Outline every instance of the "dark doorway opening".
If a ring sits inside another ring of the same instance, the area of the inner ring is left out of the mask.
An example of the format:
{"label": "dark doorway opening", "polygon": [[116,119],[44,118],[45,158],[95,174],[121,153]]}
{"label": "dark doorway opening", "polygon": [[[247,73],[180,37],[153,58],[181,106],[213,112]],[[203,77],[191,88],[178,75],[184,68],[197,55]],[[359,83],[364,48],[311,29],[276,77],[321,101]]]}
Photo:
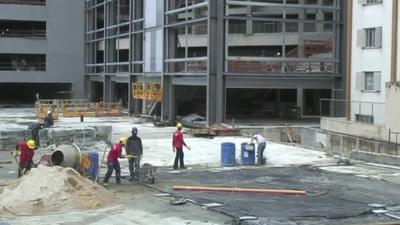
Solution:
{"label": "dark doorway opening", "polygon": [[68,83],[7,83],[0,83],[0,104],[7,104],[16,106],[22,104],[33,104],[36,100],[36,95],[39,94],[39,99],[67,99],[71,98],[71,90],[72,84]]}
{"label": "dark doorway opening", "polygon": [[129,87],[128,83],[116,83],[115,87],[116,95],[116,99],[117,101],[121,101],[124,108],[127,108],[128,106],[129,97],[128,99],[129,92]]}
{"label": "dark doorway opening", "polygon": [[262,119],[285,118],[298,118],[297,111],[297,89],[227,89],[226,96],[226,115],[227,119]]}
{"label": "dark doorway opening", "polygon": [[102,82],[93,81],[95,82],[91,82],[92,87],[91,100],[95,102],[98,102],[103,101],[103,95],[104,87]]}
{"label": "dark doorway opening", "polygon": [[304,92],[304,100],[303,115],[308,116],[320,116],[321,112],[321,110],[324,112],[329,112],[329,104],[322,104],[322,110],[320,107],[320,99],[330,99],[331,97],[331,90],[329,89],[305,89]]}
{"label": "dark doorway opening", "polygon": [[175,86],[175,96],[176,116],[185,116],[189,114],[194,113],[206,118],[206,86]]}

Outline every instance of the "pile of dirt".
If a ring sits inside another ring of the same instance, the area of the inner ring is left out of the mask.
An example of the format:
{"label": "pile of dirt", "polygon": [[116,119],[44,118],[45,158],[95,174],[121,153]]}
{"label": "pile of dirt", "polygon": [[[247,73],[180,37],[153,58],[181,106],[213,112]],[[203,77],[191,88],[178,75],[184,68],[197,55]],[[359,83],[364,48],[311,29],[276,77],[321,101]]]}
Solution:
{"label": "pile of dirt", "polygon": [[6,216],[25,215],[50,212],[64,212],[79,209],[92,209],[104,207],[112,204],[114,198],[113,194],[101,186],[83,177],[77,172],[71,168],[53,167],[41,166],[34,168],[26,175],[5,187],[0,194],[0,215]]}

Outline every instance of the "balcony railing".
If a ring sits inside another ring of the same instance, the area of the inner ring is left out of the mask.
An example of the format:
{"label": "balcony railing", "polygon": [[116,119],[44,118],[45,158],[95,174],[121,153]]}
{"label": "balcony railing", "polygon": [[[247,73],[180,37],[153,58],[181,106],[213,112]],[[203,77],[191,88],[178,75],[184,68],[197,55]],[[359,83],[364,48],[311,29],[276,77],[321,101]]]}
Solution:
{"label": "balcony railing", "polygon": [[46,71],[46,63],[10,63],[1,63],[0,61],[0,71]]}
{"label": "balcony railing", "polygon": [[0,37],[28,37],[41,38],[45,38],[46,36],[46,30],[0,30]]}
{"label": "balcony railing", "polygon": [[10,4],[27,5],[46,5],[46,0],[0,0],[0,4]]}

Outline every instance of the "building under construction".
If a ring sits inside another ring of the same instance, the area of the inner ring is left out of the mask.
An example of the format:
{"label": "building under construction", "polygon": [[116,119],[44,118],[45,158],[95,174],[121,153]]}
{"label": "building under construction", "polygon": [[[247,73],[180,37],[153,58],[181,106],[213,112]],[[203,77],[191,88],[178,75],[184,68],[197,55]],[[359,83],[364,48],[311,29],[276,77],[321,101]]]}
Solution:
{"label": "building under construction", "polygon": [[[343,22],[344,0],[255,0],[251,1],[217,0],[114,0],[110,1],[98,0],[86,1],[86,69],[87,87],[91,94],[92,100],[116,101],[121,100],[127,105],[132,113],[151,113],[154,109],[159,112],[165,121],[192,113],[196,113],[207,118],[209,123],[222,121],[233,118],[294,118],[320,116],[320,98],[343,98],[343,92],[343,60],[344,36]],[[154,84],[160,84],[160,102],[146,94]]]}
{"label": "building under construction", "polygon": [[53,0],[49,1],[43,0],[0,0],[0,105],[32,104],[35,99],[60,98],[84,98],[84,43],[83,39],[84,33],[84,2],[80,0]]}

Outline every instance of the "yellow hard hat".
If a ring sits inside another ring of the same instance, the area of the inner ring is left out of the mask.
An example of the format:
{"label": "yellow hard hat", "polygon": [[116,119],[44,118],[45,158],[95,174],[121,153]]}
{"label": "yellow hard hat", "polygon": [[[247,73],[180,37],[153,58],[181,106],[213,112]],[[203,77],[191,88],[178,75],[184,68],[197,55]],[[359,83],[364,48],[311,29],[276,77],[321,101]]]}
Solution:
{"label": "yellow hard hat", "polygon": [[28,147],[30,150],[34,150],[35,148],[35,141],[33,140],[28,140],[26,143]]}
{"label": "yellow hard hat", "polygon": [[125,144],[127,140],[127,137],[123,137],[125,136],[121,137],[120,136],[119,141],[120,143]]}
{"label": "yellow hard hat", "polygon": [[179,128],[183,128],[183,125],[181,123],[177,123],[176,127]]}

